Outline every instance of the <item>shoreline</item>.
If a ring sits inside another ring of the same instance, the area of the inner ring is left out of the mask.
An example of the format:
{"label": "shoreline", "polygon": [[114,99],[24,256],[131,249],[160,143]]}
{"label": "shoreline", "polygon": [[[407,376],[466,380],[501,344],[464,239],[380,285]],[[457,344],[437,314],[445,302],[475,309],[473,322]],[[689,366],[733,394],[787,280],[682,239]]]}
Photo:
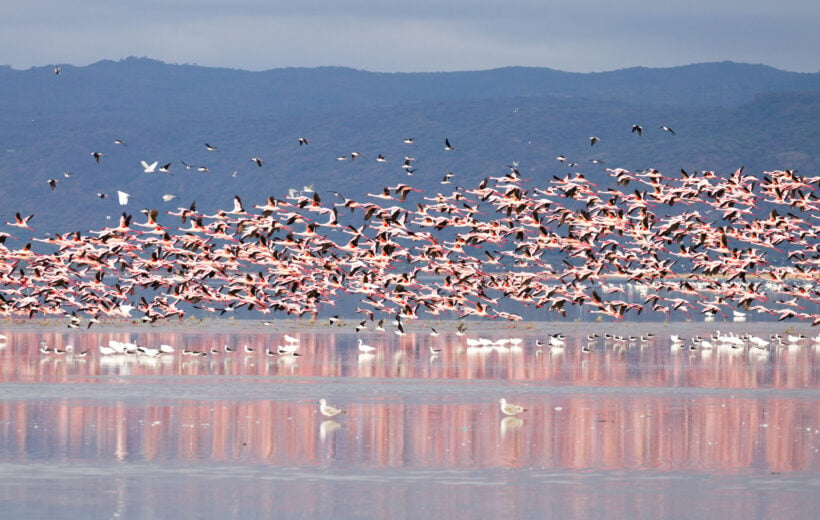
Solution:
{"label": "shoreline", "polygon": [[[807,322],[735,321],[620,321],[510,321],[416,320],[402,323],[406,334],[428,335],[433,327],[442,335],[454,335],[457,324],[464,323],[464,336],[512,331],[521,334],[577,333],[587,331],[600,333],[633,331],[637,333],[673,333],[686,329],[721,330],[727,332],[763,334],[798,331],[808,332],[810,338],[820,331]],[[78,328],[70,328],[62,320],[0,320],[0,330],[35,331],[62,329],[67,333],[79,334],[116,332],[126,329],[143,332],[155,331],[217,333],[268,333],[273,334],[287,332],[328,333],[373,335],[384,334],[393,335],[394,326],[388,325],[384,331],[369,329],[358,332],[354,329],[361,319],[342,319],[340,324],[330,324],[326,318],[312,320],[286,319],[260,320],[246,319],[193,318],[179,321],[146,324],[138,320],[104,321],[87,328],[83,325]]]}

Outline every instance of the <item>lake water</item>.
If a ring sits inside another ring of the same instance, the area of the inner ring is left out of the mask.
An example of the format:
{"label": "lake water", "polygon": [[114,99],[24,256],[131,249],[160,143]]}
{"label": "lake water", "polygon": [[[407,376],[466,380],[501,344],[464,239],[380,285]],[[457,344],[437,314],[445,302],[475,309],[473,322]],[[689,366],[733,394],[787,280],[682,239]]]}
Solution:
{"label": "lake water", "polygon": [[[456,336],[454,324],[437,323],[437,338],[420,325],[401,338],[389,331],[355,334],[350,323],[341,328],[285,321],[274,325],[226,322],[154,327],[103,326],[77,332],[61,326],[8,325],[0,331],[0,503],[4,518],[237,518],[688,518],[816,518],[820,509],[820,343],[811,340],[819,331],[802,324],[742,323],[611,323],[469,324],[465,336]],[[807,338],[761,349],[735,348],[709,337],[719,329],[722,335],[750,333],[769,341],[771,333],[803,335]],[[175,347],[174,354],[155,356],[102,355],[97,348],[112,340],[156,348],[163,343]],[[300,356],[268,355],[265,350],[288,344],[285,334],[298,338]],[[497,400],[504,397],[527,408],[517,417],[502,416]],[[317,409],[320,397],[346,412],[331,419]],[[536,345],[558,331],[566,335],[564,348]],[[603,334],[647,335],[653,338],[613,341]],[[377,348],[373,354],[360,354],[358,339]],[[682,347],[672,346],[672,333],[687,337]],[[699,333],[713,348],[689,339]],[[40,353],[41,343],[60,352]],[[592,331],[602,336],[588,342]]]}

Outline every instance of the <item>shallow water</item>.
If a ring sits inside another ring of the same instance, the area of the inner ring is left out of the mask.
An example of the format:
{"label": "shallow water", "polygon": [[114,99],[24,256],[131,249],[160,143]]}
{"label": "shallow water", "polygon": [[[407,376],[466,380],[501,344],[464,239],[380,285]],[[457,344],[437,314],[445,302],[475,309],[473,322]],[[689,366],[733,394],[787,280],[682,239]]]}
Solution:
{"label": "shallow water", "polygon": [[[0,352],[0,499],[7,518],[489,518],[599,517],[676,518],[816,518],[820,493],[820,392],[816,330],[768,324],[719,324],[723,334],[805,333],[806,339],[761,350],[728,347],[709,337],[712,349],[690,340],[673,349],[670,334],[710,336],[716,326],[700,324],[471,325],[465,336],[456,336],[452,325],[436,324],[442,335],[433,337],[420,328],[401,337],[389,332],[354,334],[349,327],[247,326],[100,328],[81,333],[57,327],[8,327]],[[99,354],[98,347],[114,339],[151,347],[173,345],[175,353],[154,357]],[[285,334],[299,338],[299,357],[266,354],[267,349],[286,344]],[[590,332],[638,335],[655,332],[649,340],[585,339]],[[502,396],[528,409],[517,417],[503,417],[497,403]],[[346,412],[332,419],[319,415],[317,401],[323,397]],[[564,348],[540,347],[535,343],[560,330],[567,335]],[[357,338],[377,348],[373,355],[361,355]],[[40,353],[40,342],[65,353]]]}

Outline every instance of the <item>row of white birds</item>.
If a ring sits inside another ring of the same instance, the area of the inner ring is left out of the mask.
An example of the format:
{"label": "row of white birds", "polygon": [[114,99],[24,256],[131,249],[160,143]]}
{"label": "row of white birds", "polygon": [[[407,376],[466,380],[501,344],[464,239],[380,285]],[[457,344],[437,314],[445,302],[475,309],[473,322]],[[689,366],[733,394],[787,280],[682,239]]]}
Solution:
{"label": "row of white birds", "polygon": [[[669,343],[674,351],[684,348],[692,350],[719,348],[746,349],[770,349],[780,347],[797,347],[809,344],[820,347],[820,334],[810,337],[803,334],[773,333],[767,338],[748,333],[739,334],[716,331],[709,335],[686,338],[677,334],[670,334]],[[107,345],[100,345],[97,350],[101,356],[135,356],[154,357],[174,355],[178,349],[165,343],[153,348],[129,342],[110,339]],[[594,333],[586,336],[586,342],[581,345],[582,352],[590,352],[601,339],[606,347],[621,349],[636,345],[646,347],[655,345],[656,336],[652,333],[636,336],[632,335],[626,336],[610,334],[599,335]],[[488,353],[494,351],[510,352],[523,351],[525,340],[519,337],[498,338],[468,337],[463,340],[467,353]],[[225,343],[221,348],[214,346],[203,349],[186,348],[181,351],[182,356],[201,356],[231,354],[240,351],[249,356],[257,351],[247,343],[238,349]],[[272,348],[265,348],[265,354],[270,357],[285,356],[296,357],[301,356],[299,349],[301,344],[299,338],[285,334],[282,342]],[[561,332],[534,341],[536,356],[547,350],[553,354],[563,352],[567,345],[567,336]],[[83,357],[89,354],[88,350],[77,352],[71,344],[60,347],[51,347],[42,341],[39,351],[44,354],[65,354]],[[373,355],[379,351],[378,347],[365,343],[362,338],[358,338],[358,352],[363,355]],[[428,348],[431,355],[436,356],[443,350],[434,344],[429,344]]]}

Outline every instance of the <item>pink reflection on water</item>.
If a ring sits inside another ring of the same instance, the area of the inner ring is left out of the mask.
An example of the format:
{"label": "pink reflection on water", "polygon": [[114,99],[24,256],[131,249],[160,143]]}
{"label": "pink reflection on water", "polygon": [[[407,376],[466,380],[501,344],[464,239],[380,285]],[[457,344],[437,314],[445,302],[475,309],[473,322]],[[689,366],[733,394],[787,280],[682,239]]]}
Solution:
{"label": "pink reflection on water", "polygon": [[[71,460],[218,461],[281,466],[384,468],[524,468],[584,470],[654,469],[663,471],[760,472],[818,471],[820,404],[817,391],[817,350],[812,346],[773,348],[764,357],[745,350],[673,350],[667,338],[656,338],[651,344],[612,346],[600,341],[591,346],[580,336],[568,337],[564,349],[536,349],[534,335],[524,337],[520,348],[471,348],[461,337],[443,335],[434,342],[440,352],[430,352],[431,339],[422,334],[368,336],[367,341],[378,349],[371,356],[359,353],[354,334],[298,333],[300,356],[267,354],[286,341],[283,334],[268,332],[198,334],[163,331],[131,333],[118,331],[75,334],[61,332],[7,333],[10,341],[0,353],[0,373],[4,384],[48,383],[60,385],[61,396],[31,397],[0,401],[0,446],[5,460]],[[97,347],[112,339],[152,346],[173,344],[176,353],[154,357],[101,355]],[[528,409],[518,417],[502,417],[496,400],[503,395]],[[347,413],[330,420],[317,413],[317,398],[327,397]],[[249,385],[247,394],[229,399],[219,398],[219,392],[240,384]],[[120,393],[137,384],[160,390],[123,399]],[[41,341],[55,347],[73,344],[73,352],[40,354]],[[101,389],[98,398],[76,393],[86,384]],[[204,355],[183,355],[185,349]]]}

